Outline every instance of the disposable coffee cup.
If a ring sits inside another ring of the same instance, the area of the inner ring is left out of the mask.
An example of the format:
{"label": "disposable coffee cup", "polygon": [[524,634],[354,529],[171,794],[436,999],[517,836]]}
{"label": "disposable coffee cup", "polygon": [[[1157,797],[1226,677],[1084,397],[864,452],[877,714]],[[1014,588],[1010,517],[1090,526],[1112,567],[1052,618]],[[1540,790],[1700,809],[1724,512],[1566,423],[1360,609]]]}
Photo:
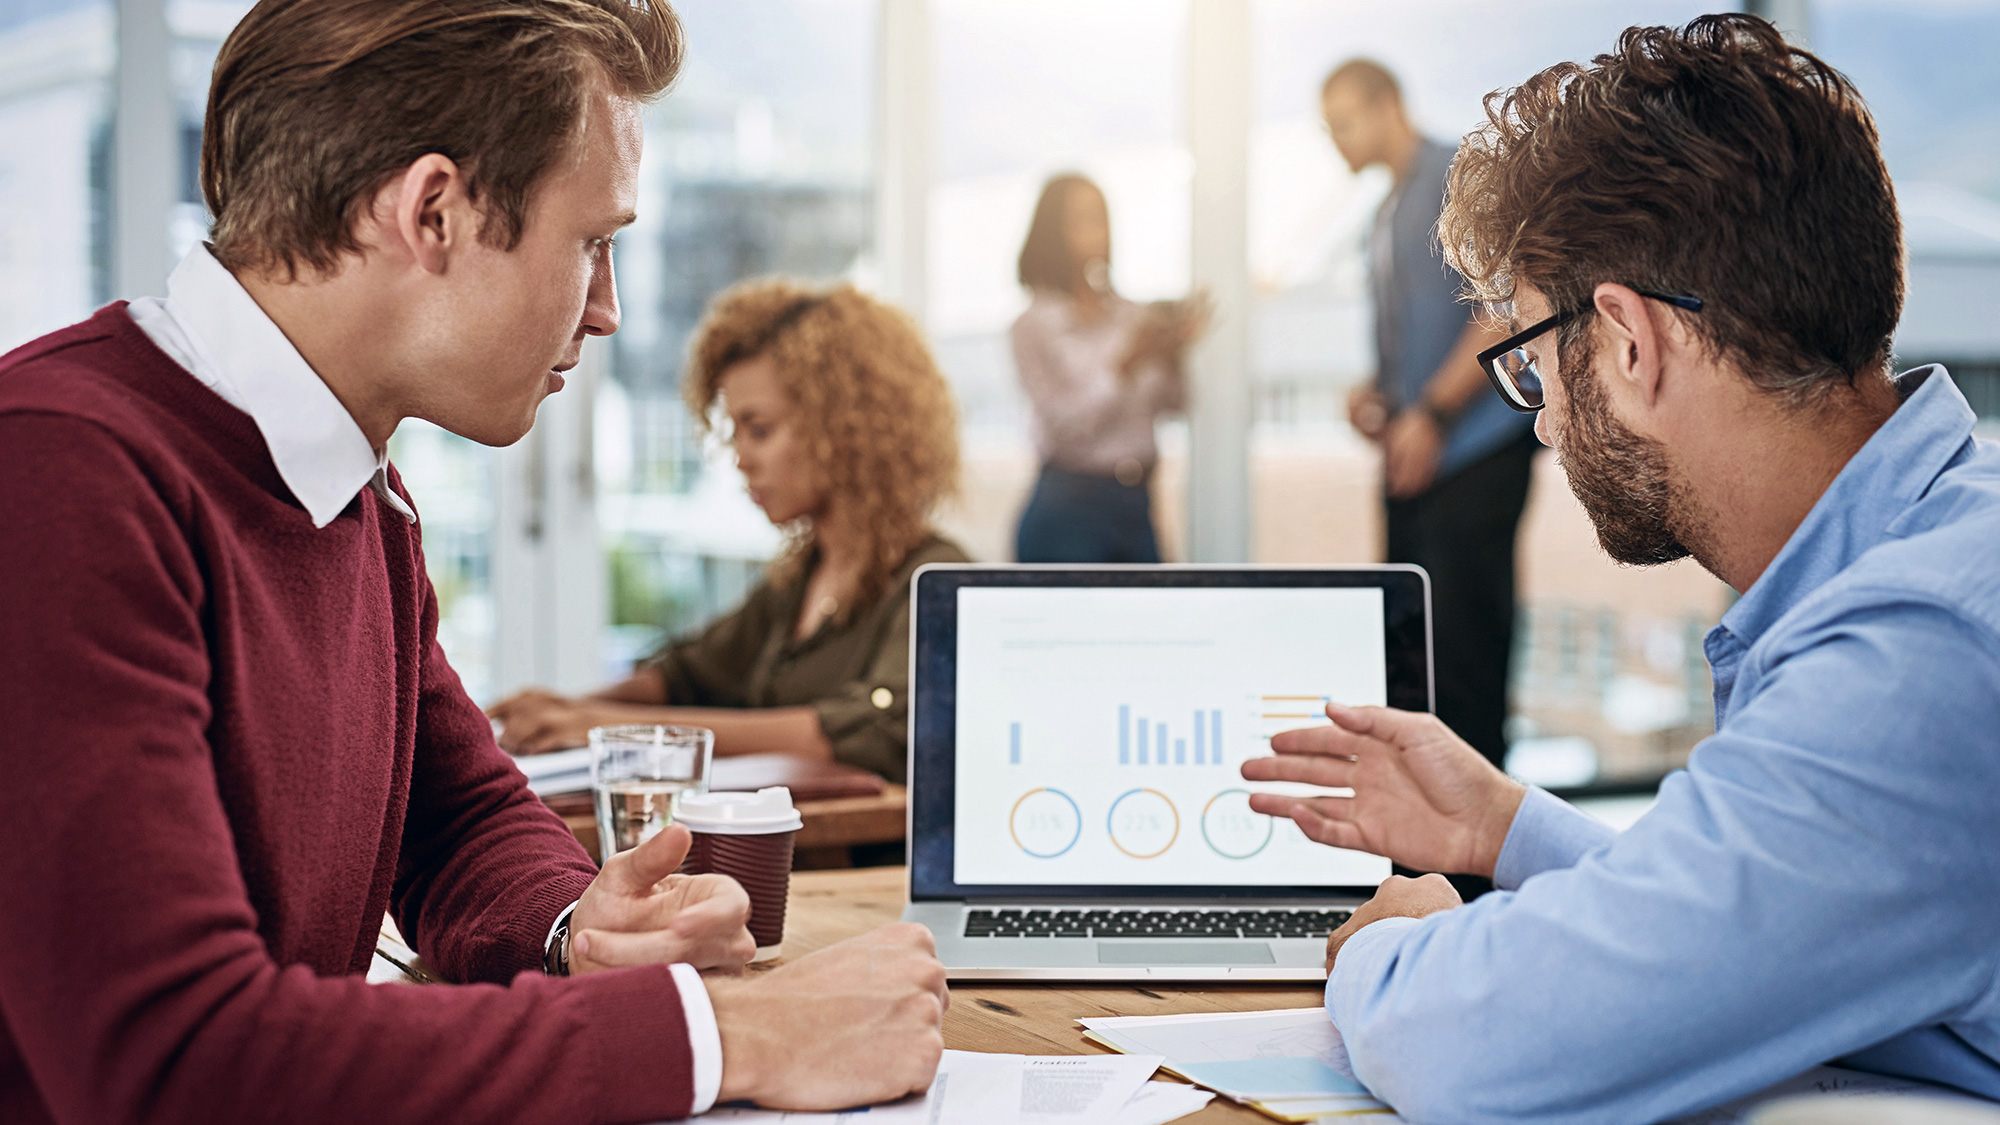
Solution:
{"label": "disposable coffee cup", "polygon": [[758,948],[752,961],[764,961],[781,953],[795,835],[803,825],[787,787],[779,786],[748,792],[720,792],[683,795],[674,818],[692,832],[692,844],[680,870],[688,874],[720,874],[732,877],[746,889],[751,905],[748,927]]}

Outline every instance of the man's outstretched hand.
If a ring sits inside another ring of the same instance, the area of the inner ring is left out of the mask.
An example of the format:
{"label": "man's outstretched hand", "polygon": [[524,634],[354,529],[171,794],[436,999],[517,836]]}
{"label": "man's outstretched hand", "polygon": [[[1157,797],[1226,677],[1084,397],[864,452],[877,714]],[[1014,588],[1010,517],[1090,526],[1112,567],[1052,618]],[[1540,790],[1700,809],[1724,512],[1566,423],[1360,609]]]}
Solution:
{"label": "man's outstretched hand", "polygon": [[675,875],[692,839],[684,826],[671,824],[637,847],[613,856],[586,890],[571,917],[571,975],[645,964],[687,962],[698,968],[740,972],[754,954],[755,945],[746,927],[750,902],[742,886],[724,875]]}
{"label": "man's outstretched hand", "polygon": [[1283,732],[1272,738],[1273,757],[1254,758],[1242,763],[1241,775],[1251,781],[1290,781],[1353,790],[1353,797],[1295,797],[1254,793],[1249,801],[1256,812],[1291,818],[1310,838],[1329,845],[1383,855],[1409,868],[1491,876],[1525,788],[1495,768],[1433,715],[1382,708],[1330,705],[1326,711],[1334,725]]}

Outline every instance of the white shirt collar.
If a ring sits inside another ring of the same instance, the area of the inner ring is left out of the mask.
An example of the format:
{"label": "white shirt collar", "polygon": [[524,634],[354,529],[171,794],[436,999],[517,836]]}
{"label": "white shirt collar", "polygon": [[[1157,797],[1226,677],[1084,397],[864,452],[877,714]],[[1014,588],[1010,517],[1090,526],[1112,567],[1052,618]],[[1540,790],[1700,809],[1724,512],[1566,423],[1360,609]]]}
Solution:
{"label": "white shirt collar", "polygon": [[357,423],[284,334],[229,271],[200,243],[185,256],[168,281],[168,297],[133,301],[126,310],[136,324],[162,350],[221,397],[250,416],[264,438],[278,473],[319,528],[334,520],[364,487],[371,487],[387,506],[414,523],[415,514],[387,484],[387,451],[373,449]]}

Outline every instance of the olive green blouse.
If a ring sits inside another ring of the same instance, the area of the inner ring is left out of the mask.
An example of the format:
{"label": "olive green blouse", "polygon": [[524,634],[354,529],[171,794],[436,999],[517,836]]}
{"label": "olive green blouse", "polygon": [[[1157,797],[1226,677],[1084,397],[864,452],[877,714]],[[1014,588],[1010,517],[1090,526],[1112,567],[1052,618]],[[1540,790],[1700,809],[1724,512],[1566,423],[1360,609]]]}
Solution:
{"label": "olive green blouse", "polygon": [[803,642],[793,638],[806,583],[801,579],[781,588],[764,581],[751,592],[741,607],[688,637],[673,641],[645,662],[664,674],[667,705],[750,708],[812,706],[837,760],[871,770],[893,782],[905,781],[909,630],[909,591],[913,572],[924,564],[971,561],[956,544],[935,535],[906,556],[884,596],[852,613],[844,623],[830,619]]}

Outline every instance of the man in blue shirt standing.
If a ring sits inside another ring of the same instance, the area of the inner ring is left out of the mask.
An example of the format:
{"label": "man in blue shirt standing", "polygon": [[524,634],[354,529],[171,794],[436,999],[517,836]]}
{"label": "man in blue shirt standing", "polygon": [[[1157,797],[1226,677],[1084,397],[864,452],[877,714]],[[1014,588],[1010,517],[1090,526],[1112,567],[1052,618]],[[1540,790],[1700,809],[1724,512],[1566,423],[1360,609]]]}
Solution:
{"label": "man in blue shirt standing", "polygon": [[1464,279],[1441,258],[1434,232],[1454,149],[1420,135],[1407,116],[1396,79],[1378,63],[1358,58],[1335,68],[1322,85],[1321,112],[1334,145],[1355,172],[1379,164],[1390,170],[1394,185],[1375,217],[1368,248],[1368,280],[1375,316],[1376,376],[1349,396],[1350,419],[1361,433],[1382,446],[1387,559],[1424,566],[1431,578],[1435,637],[1435,698],[1437,714],[1496,766],[1504,761],[1509,667],[1516,614],[1515,541],[1537,448],[1530,421],[1490,395],[1475,355],[1500,337],[1464,299]]}
{"label": "man in blue shirt standing", "polygon": [[1373,708],[1331,710],[1336,726],[1280,735],[1244,776],[1352,788],[1347,798],[1256,797],[1260,811],[1289,815],[1321,842],[1385,854],[1416,868],[1490,874],[1501,890],[1464,906],[1443,878],[1392,879],[1330,939],[1327,1004],[1360,1079],[1408,1116],[1424,1121],[1650,1122],[1726,1101],[1828,1060],[2000,1099],[2000,448],[1972,439],[1974,413],[1941,367],[1892,376],[1890,346],[1904,291],[1900,222],[1872,120],[1848,80],[1755,18],[1727,14],[1675,28],[1634,28],[1589,67],[1562,63],[1489,105],[1489,122],[1460,149],[1440,227],[1447,254],[1488,300],[1509,308],[1517,334],[1481,356],[1503,398],[1536,418],[1612,557],[1636,566],[1691,556],[1743,594],[1708,637],[1718,729],[1661,788],[1657,806],[1623,835],[1497,772],[1433,717]]}

